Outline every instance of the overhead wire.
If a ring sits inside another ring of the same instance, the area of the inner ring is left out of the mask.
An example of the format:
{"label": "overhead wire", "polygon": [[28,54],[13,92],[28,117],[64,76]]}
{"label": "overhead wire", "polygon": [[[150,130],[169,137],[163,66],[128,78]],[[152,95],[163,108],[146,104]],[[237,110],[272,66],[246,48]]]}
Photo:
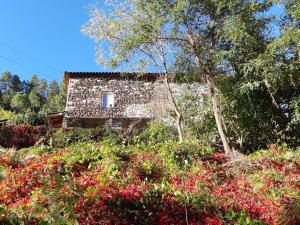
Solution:
{"label": "overhead wire", "polygon": [[0,55],[0,59],[1,58],[12,63],[17,65],[26,69],[28,69],[26,66],[11,59],[4,56]]}
{"label": "overhead wire", "polygon": [[12,59],[2,55],[0,55],[0,59],[1,58],[9,62],[19,66],[29,71],[34,74],[35,73],[36,73],[44,77],[49,77],[55,80],[56,80],[58,79],[53,76],[46,75],[42,73],[40,73],[37,71],[27,66]]}
{"label": "overhead wire", "polygon": [[0,45],[6,48],[16,52],[36,62],[56,72],[62,73],[63,71],[44,62],[28,54],[16,48],[6,44],[1,41],[0,40]]}

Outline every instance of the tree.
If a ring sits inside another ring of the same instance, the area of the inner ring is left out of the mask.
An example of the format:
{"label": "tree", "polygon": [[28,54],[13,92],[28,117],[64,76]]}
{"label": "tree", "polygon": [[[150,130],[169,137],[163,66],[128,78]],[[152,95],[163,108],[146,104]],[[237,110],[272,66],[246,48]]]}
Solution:
{"label": "tree", "polygon": [[13,75],[8,71],[6,71],[2,73],[1,76],[1,80],[5,82],[11,82],[12,77]]}
{"label": "tree", "polygon": [[45,79],[41,79],[39,84],[38,91],[41,96],[45,98],[46,96],[48,85],[46,80]]}
{"label": "tree", "polygon": [[42,104],[42,99],[41,97],[36,90],[32,90],[29,95],[28,97],[30,104],[31,108],[37,111],[41,108]]}
{"label": "tree", "polygon": [[5,110],[11,110],[11,101],[13,96],[12,95],[10,92],[4,92],[2,95],[2,105]]}
{"label": "tree", "polygon": [[10,87],[11,87],[11,83],[13,75],[8,71],[6,71],[2,73],[1,76],[0,81],[4,82],[4,86],[6,87],[3,87],[3,91],[6,92],[7,92]]}
{"label": "tree", "polygon": [[26,111],[29,106],[30,106],[30,101],[29,103],[28,97],[25,93],[19,92],[15,94],[11,101],[11,108],[12,108],[18,112],[21,112]]}
{"label": "tree", "polygon": [[[159,35],[162,36],[161,32],[164,30],[144,29],[141,23],[137,23],[132,27],[133,20],[141,20],[140,15],[132,15],[131,19],[118,21],[119,24],[115,21],[108,19],[105,14],[101,14],[95,7],[93,13],[99,15],[101,25],[101,29],[97,35],[101,36],[100,40],[103,42],[106,40],[111,40],[112,49],[118,49],[115,53],[121,55],[117,60],[114,56],[110,57],[97,58],[99,63],[112,67],[118,66],[123,62],[127,62],[134,58],[135,53],[138,52],[146,57],[143,58],[135,64],[141,72],[146,67],[152,67],[161,72],[161,76],[165,89],[164,91],[173,111],[175,112],[176,118],[176,125],[178,133],[178,138],[181,143],[184,139],[181,110],[174,96],[169,83],[173,75],[172,71],[170,70],[171,60],[169,56],[170,47],[167,42],[160,40],[155,36]],[[96,29],[92,23],[90,23],[83,27],[83,32],[93,37],[93,29]],[[124,12],[117,12],[120,6],[116,4],[116,11],[115,15],[119,18],[122,18]],[[115,22],[115,26],[112,30],[111,24]],[[119,33],[123,33],[123,37],[119,37]],[[151,25],[154,25],[154,21],[151,21]],[[122,27],[122,29],[117,29],[117,27]],[[134,32],[129,32],[131,30]]]}
{"label": "tree", "polygon": [[220,75],[230,75],[235,61],[240,57],[249,60],[249,54],[260,47],[261,36],[267,26],[268,18],[263,18],[256,15],[267,10],[271,5],[264,1],[243,1],[233,0],[226,2],[219,0],[215,1],[173,0],[160,1],[154,0],[129,0],[119,4],[114,2],[109,8],[109,12],[95,8],[91,10],[91,19],[83,28],[84,33],[88,35],[96,41],[108,42],[111,46],[110,55],[104,53],[100,47],[97,51],[98,62],[105,64],[105,58],[109,58],[108,64],[118,66],[123,62],[128,62],[129,58],[139,59],[135,43],[137,42],[145,49],[149,48],[149,42],[163,42],[175,49],[170,57],[174,62],[181,61],[192,66],[207,86],[215,122],[226,153],[230,155],[231,151],[225,132],[225,124],[221,113],[222,109],[219,103],[216,77]]}
{"label": "tree", "polygon": [[11,81],[11,90],[14,94],[15,93],[22,91],[22,83],[19,76],[17,75],[13,75]]}
{"label": "tree", "polygon": [[63,82],[62,82],[60,87],[59,87],[57,82],[56,81],[52,81],[49,86],[49,90],[47,95],[47,99],[43,107],[43,111],[48,112],[60,112],[64,110],[65,109],[66,101],[65,87]]}
{"label": "tree", "polygon": [[38,76],[35,74],[33,74],[29,82],[30,88],[32,90],[37,89],[39,86],[40,82]]}
{"label": "tree", "polygon": [[[34,74],[29,81],[21,81],[19,76],[6,71],[2,73],[0,80],[8,83],[10,90],[0,93],[0,106],[5,110],[13,111],[19,113],[25,114],[32,115],[37,114],[37,112],[42,114],[48,112],[61,111],[64,109],[66,100],[65,89],[63,83],[60,87],[57,81],[52,81],[48,88],[47,80],[43,79],[39,79],[37,75]],[[19,118],[24,118],[21,114]]]}
{"label": "tree", "polygon": [[47,95],[48,93],[48,96],[56,95],[59,94],[60,90],[60,89],[59,85],[57,81],[53,80],[49,85],[49,89]]}
{"label": "tree", "polygon": [[[298,80],[300,67],[299,56],[300,31],[295,12],[299,9],[299,3],[295,1],[284,1],[280,7],[285,7],[284,15],[275,17],[276,21],[272,20],[270,31],[260,32],[256,31],[248,27],[249,32],[251,31],[252,42],[248,49],[248,55],[240,54],[240,57],[230,57],[230,61],[234,72],[233,76],[219,77],[216,79],[220,92],[222,104],[223,116],[227,124],[227,133],[231,135],[231,140],[237,139],[241,148],[245,142],[248,148],[251,146],[252,150],[260,148],[264,148],[269,144],[275,143],[280,140],[292,146],[299,145],[300,141],[299,126],[300,125],[297,121],[299,109],[299,98],[300,88]],[[231,50],[240,51],[241,47]],[[272,29],[277,31],[275,35]]]}
{"label": "tree", "polygon": [[29,94],[31,90],[31,85],[30,87],[29,81],[27,81],[23,80],[22,83],[23,91],[27,94]]}

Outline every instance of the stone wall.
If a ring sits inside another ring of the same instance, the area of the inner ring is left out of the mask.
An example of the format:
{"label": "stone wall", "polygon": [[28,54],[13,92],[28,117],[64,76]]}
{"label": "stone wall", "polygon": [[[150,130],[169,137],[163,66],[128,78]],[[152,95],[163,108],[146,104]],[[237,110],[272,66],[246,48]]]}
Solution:
{"label": "stone wall", "polygon": [[[66,112],[67,110],[67,117],[104,118],[117,117],[115,118],[126,117],[138,117],[153,118],[150,108],[146,107],[151,101],[153,94],[154,83],[139,80],[135,80],[98,78],[72,78],[69,80]],[[113,108],[101,108],[101,92],[105,92],[107,91],[114,92],[114,100],[115,104]]]}
{"label": "stone wall", "polygon": [[[164,85],[159,81],[152,82],[148,81],[123,78],[114,79],[93,77],[89,77],[85,78],[69,78],[66,111],[66,119],[77,118],[96,118],[100,119],[115,118],[125,118],[138,119],[143,118],[150,119],[168,116],[170,109],[167,96]],[[171,84],[172,89],[177,97],[178,98],[184,93],[191,92],[196,95],[200,95],[204,93],[205,89],[203,85],[195,84]],[[114,108],[102,108],[101,97],[101,92],[114,92]]]}

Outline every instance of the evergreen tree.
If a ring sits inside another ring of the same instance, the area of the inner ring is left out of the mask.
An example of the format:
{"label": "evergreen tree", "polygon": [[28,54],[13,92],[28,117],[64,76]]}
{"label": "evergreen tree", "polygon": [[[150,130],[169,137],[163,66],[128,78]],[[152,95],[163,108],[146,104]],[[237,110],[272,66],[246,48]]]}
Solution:
{"label": "evergreen tree", "polygon": [[65,87],[63,81],[60,86],[59,88],[57,81],[52,81],[49,86],[50,86],[46,102],[44,106],[44,111],[47,112],[57,112],[64,111],[65,107],[66,101]]}
{"label": "evergreen tree", "polygon": [[59,82],[53,80],[48,87],[46,79],[39,79],[35,73],[29,81],[21,81],[19,75],[14,75],[8,71],[6,71],[1,74],[0,80],[7,83],[10,87],[8,91],[0,92],[0,107],[3,107],[3,109],[20,113],[24,114],[28,110],[33,114],[39,112],[43,113],[60,111],[64,110],[65,106],[65,92],[63,82],[60,87]]}
{"label": "evergreen tree", "polygon": [[30,102],[27,95],[26,94],[21,92],[17,92],[14,96],[11,101],[11,108],[15,110],[17,112],[25,112],[30,106]]}
{"label": "evergreen tree", "polygon": [[1,76],[1,81],[7,82],[11,82],[13,75],[8,71],[6,71],[2,73]]}
{"label": "evergreen tree", "polygon": [[31,90],[31,85],[30,87],[29,81],[24,81],[26,80],[22,81],[22,83],[23,91],[27,94],[29,94]]}
{"label": "evergreen tree", "polygon": [[45,79],[41,79],[39,85],[38,89],[38,93],[44,98],[46,98],[47,91],[48,85],[46,80]]}
{"label": "evergreen tree", "polygon": [[10,91],[12,91],[14,93],[21,92],[23,88],[22,87],[22,83],[19,76],[17,75],[13,75],[11,81],[11,86]]}
{"label": "evergreen tree", "polygon": [[59,85],[57,81],[53,80],[53,82],[52,80],[49,86],[48,95],[49,96],[51,96],[59,94],[60,90],[60,89]]}
{"label": "evergreen tree", "polygon": [[39,87],[40,83],[38,76],[35,74],[33,74],[29,82],[28,82],[30,86],[30,90],[35,90]]}
{"label": "evergreen tree", "polygon": [[28,97],[30,104],[30,106],[33,110],[38,111],[39,111],[42,105],[42,99],[38,92],[36,90],[32,90],[29,95]]}
{"label": "evergreen tree", "polygon": [[13,97],[13,95],[9,92],[4,92],[2,95],[2,105],[5,110],[9,110],[13,109],[11,107],[11,101]]}

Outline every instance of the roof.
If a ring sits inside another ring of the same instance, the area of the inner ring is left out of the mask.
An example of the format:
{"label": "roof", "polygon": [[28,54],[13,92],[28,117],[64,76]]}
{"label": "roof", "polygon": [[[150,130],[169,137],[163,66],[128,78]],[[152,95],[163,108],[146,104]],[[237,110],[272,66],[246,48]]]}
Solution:
{"label": "roof", "polygon": [[148,73],[128,72],[71,72],[65,71],[64,74],[64,81],[67,87],[70,77],[71,78],[78,78],[97,77],[101,78],[120,79],[140,79],[145,80],[154,81],[161,77],[162,74],[160,73]]}
{"label": "roof", "polygon": [[100,78],[117,79],[134,79],[141,80],[154,81],[160,78],[162,74],[160,73],[148,73],[128,72],[73,72],[65,71],[64,74],[64,82],[66,86],[66,90],[68,90],[68,85],[70,77],[71,78],[85,78],[96,77]]}
{"label": "roof", "polygon": [[65,112],[64,111],[62,112],[53,112],[47,113],[46,117],[47,116],[49,117],[53,116],[57,116],[64,115]]}

